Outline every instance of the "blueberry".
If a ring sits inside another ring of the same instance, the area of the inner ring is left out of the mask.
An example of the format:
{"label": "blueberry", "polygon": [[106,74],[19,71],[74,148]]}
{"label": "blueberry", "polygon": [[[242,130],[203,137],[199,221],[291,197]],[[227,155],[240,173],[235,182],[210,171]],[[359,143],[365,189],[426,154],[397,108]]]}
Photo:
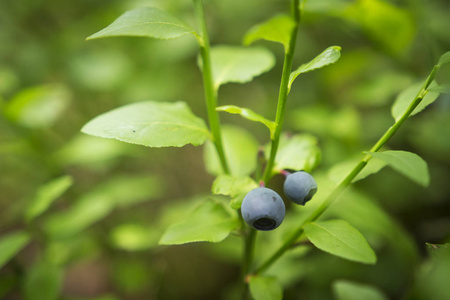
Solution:
{"label": "blueberry", "polygon": [[292,201],[297,204],[303,205],[310,200],[317,191],[317,184],[312,176],[308,172],[300,171],[287,175],[286,179],[284,183],[284,192],[288,198]]}
{"label": "blueberry", "polygon": [[243,218],[248,225],[258,230],[267,231],[277,228],[283,221],[285,214],[285,206],[281,197],[274,191],[268,188],[263,187],[259,187],[249,192],[242,201],[241,211]]}

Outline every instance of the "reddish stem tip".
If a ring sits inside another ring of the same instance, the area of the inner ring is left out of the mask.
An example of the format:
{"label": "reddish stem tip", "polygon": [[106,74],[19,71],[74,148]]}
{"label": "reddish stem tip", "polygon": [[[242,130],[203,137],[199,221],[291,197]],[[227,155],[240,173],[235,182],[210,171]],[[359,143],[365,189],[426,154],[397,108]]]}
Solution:
{"label": "reddish stem tip", "polygon": [[285,170],[282,170],[280,173],[286,177],[291,174],[291,173]]}

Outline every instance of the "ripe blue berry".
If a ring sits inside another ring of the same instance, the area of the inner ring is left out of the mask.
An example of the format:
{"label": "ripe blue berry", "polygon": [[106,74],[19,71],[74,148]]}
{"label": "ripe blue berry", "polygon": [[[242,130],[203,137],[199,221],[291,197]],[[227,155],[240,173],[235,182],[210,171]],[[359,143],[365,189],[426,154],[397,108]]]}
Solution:
{"label": "ripe blue berry", "polygon": [[247,194],[244,199],[241,206],[241,213],[246,223],[250,226],[258,230],[267,231],[277,228],[283,221],[285,214],[285,206],[281,197],[274,191],[268,188],[263,187],[259,187],[254,189]]}
{"label": "ripe blue berry", "polygon": [[317,191],[317,184],[312,176],[308,172],[300,171],[287,175],[286,179],[284,183],[284,192],[288,198],[296,204],[305,205],[306,202],[310,200]]}

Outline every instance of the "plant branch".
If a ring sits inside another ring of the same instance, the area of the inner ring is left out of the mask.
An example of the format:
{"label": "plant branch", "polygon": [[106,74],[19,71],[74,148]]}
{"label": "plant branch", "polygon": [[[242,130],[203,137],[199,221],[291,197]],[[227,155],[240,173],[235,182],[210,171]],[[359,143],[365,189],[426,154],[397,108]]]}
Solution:
{"label": "plant branch", "polygon": [[210,46],[205,17],[202,0],[194,0],[194,5],[196,17],[201,29],[201,36],[197,36],[200,48],[200,53],[202,60],[202,71],[205,97],[210,129],[211,129],[213,140],[223,170],[225,174],[229,174],[229,169],[223,148],[219,114],[216,110],[218,100],[217,99],[217,91],[215,90],[212,75],[212,69],[210,51]]}
{"label": "plant branch", "polygon": [[267,184],[271,177],[279,144],[280,136],[284,119],[286,103],[288,94],[288,89],[289,79],[292,68],[293,59],[296,45],[297,35],[301,14],[299,6],[299,0],[294,0],[292,3],[292,13],[295,24],[294,28],[292,30],[289,45],[285,50],[284,62],[279,92],[275,122],[276,126],[271,143],[271,149],[269,158],[263,176],[263,181]]}
{"label": "plant branch", "polygon": [[[354,179],[367,164],[372,157],[370,154],[366,154],[362,159],[342,181],[328,196],[325,200],[298,228],[275,253],[262,264],[254,273],[255,275],[264,271],[269,267],[293,245],[304,232],[304,226],[309,223],[313,222],[319,218],[348,186],[351,184]],[[371,149],[370,152],[376,152],[380,150],[382,146],[390,140],[390,139],[408,118],[414,110],[417,107],[428,92],[427,89],[431,83],[439,67],[440,66],[435,66],[421,89],[402,116],[394,123],[375,144]]]}

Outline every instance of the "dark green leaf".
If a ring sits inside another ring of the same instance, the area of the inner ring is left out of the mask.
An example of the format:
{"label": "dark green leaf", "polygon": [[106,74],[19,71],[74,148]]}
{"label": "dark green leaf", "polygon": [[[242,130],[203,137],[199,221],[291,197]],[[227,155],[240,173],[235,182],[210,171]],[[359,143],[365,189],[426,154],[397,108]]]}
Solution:
{"label": "dark green leaf", "polygon": [[107,27],[100,31],[88,37],[87,40],[107,37],[124,36],[153,37],[151,38],[167,39],[176,38],[189,33],[195,34],[195,31],[189,26],[167,12],[155,8],[147,7],[130,10],[124,14]]}
{"label": "dark green leaf", "polygon": [[30,236],[26,232],[22,231],[18,231],[4,235],[0,239],[0,269],[12,258],[19,252],[28,244],[30,240]]}
{"label": "dark green leaf", "polygon": [[258,24],[251,28],[245,36],[244,39],[244,44],[249,45],[255,41],[261,39],[276,42],[283,44],[286,50],[286,52],[289,47],[291,33],[295,26],[295,22],[290,16],[286,15],[278,15],[261,24]]}
{"label": "dark green leaf", "polygon": [[242,108],[237,106],[231,105],[227,105],[225,106],[221,106],[216,108],[217,111],[224,111],[233,114],[238,114],[247,119],[253,121],[259,122],[263,124],[270,130],[271,138],[273,138],[273,135],[276,128],[276,123],[267,119],[251,110],[247,108]]}
{"label": "dark green leaf", "polygon": [[221,85],[231,82],[240,83],[245,83],[250,81],[255,77],[270,70],[275,64],[275,59],[272,53],[266,49],[261,47],[250,47],[228,46],[216,46],[211,49],[211,56],[214,86],[217,91]]}
{"label": "dark green leaf", "polygon": [[89,122],[82,128],[82,132],[95,136],[114,139],[125,142],[152,147],[180,147],[187,144],[202,145],[209,136],[209,133],[203,120],[193,115],[187,104],[182,102],[167,103],[163,102],[146,101],[127,105],[121,107],[100,115]]}
{"label": "dark green leaf", "polygon": [[40,300],[44,299],[49,300],[54,300],[59,299],[60,291],[62,287],[62,272],[60,268],[54,265],[45,262],[41,262],[32,267],[26,275],[25,279],[24,288],[24,295],[26,300]]}
{"label": "dark green leaf", "polygon": [[275,277],[257,276],[251,276],[249,282],[249,286],[251,294],[254,300],[281,300],[283,297],[283,291],[282,287]]}
{"label": "dark green leaf", "polygon": [[380,159],[387,163],[391,167],[398,172],[409,178],[415,182],[425,187],[429,185],[429,174],[427,164],[421,157],[416,154],[410,152],[402,151],[386,151],[382,152],[367,152],[375,158]]}
{"label": "dark green leaf", "polygon": [[204,241],[217,243],[222,241],[229,235],[231,231],[239,226],[239,221],[236,215],[227,210],[222,204],[212,200],[206,202],[199,207],[191,214],[187,216],[185,220],[180,223],[172,225],[168,228],[160,239],[159,243],[163,245],[173,245]]}
{"label": "dark green leaf", "polygon": [[288,88],[290,91],[293,81],[301,74],[306,73],[323,67],[336,62],[340,58],[341,54],[340,51],[342,47],[336,46],[331,46],[325,50],[308,63],[303,64],[296,70],[291,73],[290,76]]}
{"label": "dark green leaf", "polygon": [[[414,85],[400,93],[396,99],[392,107],[391,112],[392,115],[397,122],[410,105],[421,90],[423,83],[418,83]],[[438,92],[430,91],[437,86],[434,81],[430,86],[428,91],[424,97],[421,102],[414,110],[410,115],[411,116],[415,115],[423,110],[432,103],[438,98],[439,94]]]}
{"label": "dark green leaf", "polygon": [[37,192],[36,196],[32,200],[28,206],[25,215],[27,221],[30,221],[44,212],[49,208],[51,204],[65,192],[73,183],[72,177],[68,176],[62,176],[51,181],[42,186]]}
{"label": "dark green leaf", "polygon": [[305,226],[305,233],[309,240],[318,248],[328,253],[354,261],[369,264],[375,264],[376,260],[376,256],[374,251],[371,248],[362,234],[347,222],[343,220],[329,220],[310,223]]}
{"label": "dark green leaf", "polygon": [[359,300],[363,299],[366,300],[388,300],[388,298],[377,289],[369,285],[357,283],[352,282],[343,280],[339,280],[333,284],[333,288],[334,292],[337,297],[337,300]]}

